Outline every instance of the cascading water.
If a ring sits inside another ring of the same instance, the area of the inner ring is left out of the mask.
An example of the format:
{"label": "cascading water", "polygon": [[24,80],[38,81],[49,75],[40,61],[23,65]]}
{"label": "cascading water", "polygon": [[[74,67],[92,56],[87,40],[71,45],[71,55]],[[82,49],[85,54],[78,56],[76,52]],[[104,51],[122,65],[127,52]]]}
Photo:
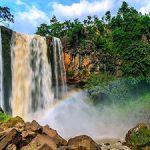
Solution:
{"label": "cascading water", "polygon": [[1,28],[0,29],[0,105],[3,109],[4,107],[3,101],[4,103],[3,94],[3,67],[2,54],[2,41]]}
{"label": "cascading water", "polygon": [[67,90],[66,87],[66,76],[65,67],[63,59],[62,48],[61,40],[59,38],[53,37],[53,54],[52,54],[54,59],[53,60],[53,66],[51,67],[55,67],[53,69],[54,73],[55,87],[54,85],[55,89],[54,89],[55,91],[55,98],[57,99],[61,98],[65,95]]}
{"label": "cascading water", "polygon": [[12,94],[11,101],[13,117],[14,116],[18,115],[24,118],[27,118],[29,114],[43,108],[45,109],[51,105],[53,104],[54,98],[52,90],[51,73],[51,68],[49,62],[48,64],[47,50],[46,39],[43,37],[37,35],[33,36],[26,35],[15,33],[13,33],[12,40],[11,50],[12,56],[11,55],[12,63]]}

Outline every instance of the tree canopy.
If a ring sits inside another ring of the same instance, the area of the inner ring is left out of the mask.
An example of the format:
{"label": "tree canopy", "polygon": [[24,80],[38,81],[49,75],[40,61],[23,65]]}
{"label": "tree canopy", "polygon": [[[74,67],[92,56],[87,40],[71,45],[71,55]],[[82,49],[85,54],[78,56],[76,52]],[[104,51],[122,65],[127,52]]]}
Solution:
{"label": "tree canopy", "polygon": [[[135,8],[131,7],[125,2],[123,2],[116,15],[112,16],[111,12],[107,11],[104,16],[100,19],[99,17],[95,16],[87,16],[82,22],[78,19],[71,20],[67,20],[63,22],[58,21],[55,15],[51,20],[49,25],[45,24],[41,24],[38,28],[37,33],[43,36],[55,36],[61,38],[64,44],[65,49],[73,49],[75,52],[79,50],[84,52],[88,51],[93,52],[98,59],[101,54],[110,54],[113,58],[119,57],[122,61],[122,66],[123,76],[141,77],[144,78],[148,77],[150,74],[149,68],[150,66],[150,14],[142,14],[138,12]],[[107,71],[110,73],[109,68]]]}
{"label": "tree canopy", "polygon": [[14,22],[14,17],[11,13],[9,8],[7,7],[1,7],[0,5],[0,23],[3,23],[8,25],[10,21],[11,22]]}

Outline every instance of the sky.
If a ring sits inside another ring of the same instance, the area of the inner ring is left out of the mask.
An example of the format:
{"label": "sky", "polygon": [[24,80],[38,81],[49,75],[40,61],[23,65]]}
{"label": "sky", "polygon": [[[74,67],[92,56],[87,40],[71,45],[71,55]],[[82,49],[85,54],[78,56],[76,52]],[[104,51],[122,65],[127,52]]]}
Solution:
{"label": "sky", "polygon": [[[51,19],[54,14],[60,22],[69,19],[74,19],[78,18],[82,20],[84,18],[89,15],[93,16],[95,15],[101,17],[105,14],[106,11],[110,10],[113,15],[115,15],[123,0],[0,0],[0,6],[6,6],[10,8],[11,12],[14,16],[14,19],[15,23],[11,24],[10,23],[10,28],[18,32],[29,34],[33,34],[36,32],[37,28],[41,23],[45,23],[49,24],[49,20]],[[150,4],[149,0],[126,0],[127,3],[131,6],[137,9],[138,11],[144,13],[142,14],[149,13],[150,11]]]}

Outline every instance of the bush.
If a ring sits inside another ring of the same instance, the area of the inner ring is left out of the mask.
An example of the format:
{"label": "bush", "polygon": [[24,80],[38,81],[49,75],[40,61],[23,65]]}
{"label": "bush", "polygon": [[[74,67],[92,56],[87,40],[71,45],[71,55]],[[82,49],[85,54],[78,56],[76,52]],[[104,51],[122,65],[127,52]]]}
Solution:
{"label": "bush", "polygon": [[3,123],[8,121],[11,117],[1,112],[0,113],[0,123]]}

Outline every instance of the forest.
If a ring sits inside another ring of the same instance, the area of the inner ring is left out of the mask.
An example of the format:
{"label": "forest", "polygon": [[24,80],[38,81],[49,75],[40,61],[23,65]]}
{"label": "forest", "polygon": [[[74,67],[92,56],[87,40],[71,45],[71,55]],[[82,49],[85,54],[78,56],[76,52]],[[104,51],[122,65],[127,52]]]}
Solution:
{"label": "forest", "polygon": [[[149,83],[150,71],[150,14],[143,14],[139,12],[134,8],[128,5],[127,2],[123,2],[116,15],[114,17],[109,10],[105,14],[101,19],[96,16],[88,16],[82,21],[78,19],[72,20],[67,20],[63,22],[58,21],[55,16],[50,20],[50,24],[41,24],[37,29],[37,34],[48,37],[49,36],[53,36],[61,38],[63,44],[64,50],[73,51],[73,53],[79,52],[84,54],[88,53],[93,54],[99,60],[102,55],[106,55],[111,56],[112,62],[111,60],[106,64],[105,69],[101,69],[98,73],[91,72],[86,82],[85,87],[94,98],[99,99],[108,99],[107,95],[113,99],[121,101],[123,98],[123,104],[125,99],[136,99],[140,96],[148,92],[150,87]],[[115,66],[114,61],[117,61],[118,59],[120,64],[121,73],[118,78],[115,74]],[[80,72],[84,69],[81,67],[78,71]],[[85,76],[85,70],[82,76]]]}

